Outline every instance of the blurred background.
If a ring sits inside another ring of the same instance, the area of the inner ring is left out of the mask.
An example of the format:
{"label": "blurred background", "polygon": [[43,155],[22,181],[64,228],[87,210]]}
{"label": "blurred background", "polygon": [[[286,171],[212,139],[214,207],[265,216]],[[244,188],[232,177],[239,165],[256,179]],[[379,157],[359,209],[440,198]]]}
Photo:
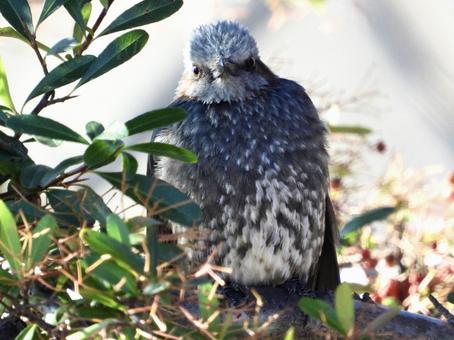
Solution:
{"label": "blurred background", "polygon": [[[134,60],[77,90],[78,98],[51,107],[43,112],[44,116],[51,117],[82,133],[88,120],[96,120],[107,126],[170,103],[183,67],[183,51],[194,27],[221,19],[237,20],[247,26],[256,38],[262,59],[277,74],[300,82],[311,95],[325,121],[334,129],[330,139],[330,152],[332,156],[332,193],[341,225],[348,223],[355,216],[374,209],[394,208],[389,214],[376,215],[375,222],[343,236],[340,252],[343,279],[372,287],[374,299],[382,303],[402,305],[409,310],[428,314],[433,310],[426,297],[431,292],[444,302],[454,285],[454,207],[454,177],[450,174],[454,166],[454,25],[454,2],[447,0],[429,1],[417,0],[186,0],[182,9],[168,19],[146,27],[151,41]],[[42,77],[41,70],[31,48],[17,40],[0,37],[0,53],[7,71],[13,99],[18,109]],[[72,36],[72,22],[66,11],[61,9],[41,25],[38,32],[39,41],[51,46],[63,38]],[[28,148],[35,161],[52,166],[71,155],[80,155],[82,148],[67,142],[55,149],[35,143]],[[101,29],[125,10],[140,1],[115,1]],[[97,55],[108,43],[103,36],[93,43],[88,52]],[[43,1],[31,1],[35,19],[39,14]],[[94,181],[92,185],[102,191],[107,185]],[[100,4],[93,0],[93,13],[99,12]],[[146,162],[143,157],[138,171],[145,172]],[[37,103],[32,101],[24,107],[24,114]],[[58,90],[65,93],[72,86]],[[139,136],[144,142],[148,136]],[[7,23],[0,18],[2,27]]]}

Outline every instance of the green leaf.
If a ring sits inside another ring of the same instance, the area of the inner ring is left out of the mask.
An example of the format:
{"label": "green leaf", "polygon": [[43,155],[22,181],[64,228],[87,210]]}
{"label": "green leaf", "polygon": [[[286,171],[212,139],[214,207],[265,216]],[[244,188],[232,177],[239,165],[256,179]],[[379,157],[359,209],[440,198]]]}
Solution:
{"label": "green leaf", "polygon": [[148,34],[142,30],[134,30],[124,34],[117,38],[104,49],[79,82],[76,87],[77,88],[91,80],[96,78],[127,61],[142,50],[148,39]]}
{"label": "green leaf", "polygon": [[284,338],[284,340],[294,340],[295,338],[295,334],[294,336],[295,330],[293,326],[288,329]]}
{"label": "green leaf", "polygon": [[125,315],[117,309],[115,309],[103,306],[92,306],[88,307],[82,306],[76,308],[74,313],[76,317],[89,320],[99,320],[112,318],[113,319],[119,319]]}
{"label": "green leaf", "polygon": [[342,325],[338,319],[336,314],[333,308],[324,301],[316,299],[303,297],[298,303],[299,308],[307,315],[326,324],[333,329],[346,336],[346,334]]}
{"label": "green leaf", "polygon": [[87,327],[82,330],[75,332],[71,334],[66,337],[66,340],[76,340],[93,339],[94,336],[114,322],[115,320],[111,319],[107,319],[103,321],[102,322],[91,325]]}
{"label": "green leaf", "polygon": [[151,130],[178,122],[186,118],[186,113],[184,109],[178,108],[166,108],[164,109],[156,110],[145,113],[134,118],[130,120],[125,123],[129,131],[129,135],[132,135]]}
{"label": "green leaf", "polygon": [[21,246],[15,220],[13,216],[8,208],[2,200],[0,200],[0,250],[4,257],[8,262],[14,273],[20,277],[18,278],[22,278],[22,267],[23,259],[21,251]]}
{"label": "green leaf", "polygon": [[39,327],[35,324],[30,324],[24,328],[15,338],[15,340],[33,340],[35,337],[36,332],[38,328]]}
{"label": "green leaf", "polygon": [[2,105],[6,107],[14,112],[16,112],[16,110],[11,97],[8,81],[2,58],[0,56],[0,105]]}
{"label": "green leaf", "polygon": [[47,52],[46,57],[52,55],[56,55],[63,52],[67,51],[77,45],[77,41],[75,39],[71,38],[64,38],[51,47],[49,51]]}
{"label": "green leaf", "polygon": [[42,137],[37,136],[33,136],[34,139],[38,142],[45,145],[52,147],[57,147],[61,145],[63,141]]}
{"label": "green leaf", "polygon": [[160,21],[176,12],[183,4],[183,0],[145,0],[135,5],[124,12],[109,25],[100,35],[105,35],[111,33]]}
{"label": "green leaf", "polygon": [[17,216],[21,210],[29,223],[32,223],[42,218],[47,212],[47,211],[38,206],[31,203],[27,201],[20,200],[18,201],[10,201],[6,203],[8,207],[13,214]]}
{"label": "green leaf", "polygon": [[127,179],[128,179],[135,175],[137,171],[138,167],[138,163],[135,157],[128,153],[124,152],[122,152],[122,169]]}
{"label": "green leaf", "polygon": [[29,95],[26,101],[28,101],[42,94],[50,92],[58,88],[71,83],[81,78],[95,61],[96,57],[89,55],[76,57],[61,64],[54,69],[42,79]]}
{"label": "green leaf", "polygon": [[86,124],[86,132],[90,139],[93,140],[98,136],[105,130],[104,126],[100,123],[95,121],[91,121]]}
{"label": "green leaf", "polygon": [[95,169],[113,162],[117,158],[124,146],[123,141],[116,141],[104,140],[96,139],[86,150],[84,154],[84,161],[87,166],[91,169]]}
{"label": "green leaf", "polygon": [[91,0],[69,0],[65,2],[64,6],[68,12],[78,25],[84,30],[86,29],[86,23],[82,14],[82,9],[85,4]]}
{"label": "green leaf", "polygon": [[149,143],[145,143],[133,145],[126,148],[127,150],[131,150],[150,154],[158,156],[163,156],[179,160],[184,162],[191,163],[197,163],[197,156],[190,151],[173,145],[162,143],[151,142]]}
{"label": "green leaf", "polygon": [[99,1],[102,5],[104,8],[108,8],[109,7],[109,3],[108,0],[99,0]]}
{"label": "green leaf", "polygon": [[33,237],[31,245],[31,256],[27,258],[27,269],[31,269],[31,268],[42,260],[48,252],[49,246],[51,243],[51,237],[57,228],[57,223],[55,219],[52,215],[45,215],[39,222],[33,230]]}
{"label": "green leaf", "polygon": [[[123,280],[125,280],[125,282],[120,289],[120,291],[125,292],[133,296],[137,296],[139,292],[137,285],[137,281],[135,277],[127,270],[119,266],[118,264],[111,260],[104,261],[93,269],[86,275],[90,275],[97,279],[109,284],[111,288],[116,285]],[[84,262],[84,264],[87,268],[93,264],[100,259],[99,255],[93,252],[87,256]]]}
{"label": "green leaf", "polygon": [[[205,322],[207,321],[214,312],[218,310],[219,302],[215,294],[210,300],[210,293],[213,287],[213,284],[209,283],[207,284],[203,284],[198,286],[198,303],[199,307],[200,315]],[[218,331],[220,328],[220,320],[218,315],[209,325],[209,331]]]}
{"label": "green leaf", "polygon": [[42,177],[40,182],[40,186],[44,188],[51,184],[54,180],[58,178],[66,169],[70,167],[83,162],[83,156],[74,156],[76,157],[72,157],[65,160],[60,163],[53,169],[48,170]]}
{"label": "green leaf", "polygon": [[84,230],[83,237],[88,244],[91,249],[100,254],[110,254],[115,261],[126,269],[135,271],[137,273],[143,273],[144,267],[144,262],[142,258],[138,255],[134,254],[129,247],[122,243],[105,234],[91,230]]}
{"label": "green leaf", "polygon": [[18,284],[18,280],[15,276],[11,275],[8,271],[5,270],[0,267],[0,285],[12,286],[16,286]]}
{"label": "green leaf", "polygon": [[[77,22],[74,24],[73,35],[74,39],[78,42],[81,43],[85,35],[87,24],[91,15],[92,10],[92,6],[91,2],[89,2],[82,6],[81,13],[84,24],[81,28]],[[77,47],[73,50],[77,51]]]}
{"label": "green leaf", "polygon": [[39,165],[33,164],[22,169],[20,176],[20,182],[23,187],[30,189],[40,188],[42,179],[46,173],[48,173],[51,169],[50,167],[43,165]]}
{"label": "green leaf", "polygon": [[116,215],[114,214],[110,214],[112,215],[107,216],[106,222],[106,226],[107,234],[114,239],[128,246],[130,246],[129,237],[129,233],[127,225],[125,224],[123,220]]}
{"label": "green leaf", "polygon": [[337,317],[344,329],[344,334],[352,334],[354,326],[355,319],[355,315],[353,297],[353,291],[348,283],[342,283],[336,288],[335,295],[335,309]]}
{"label": "green leaf", "polygon": [[191,226],[201,218],[201,211],[197,204],[190,200],[188,196],[164,181],[158,179],[136,174],[128,179],[124,179],[123,173],[114,173],[98,172],[97,174],[130,197],[138,203],[143,205],[147,208],[155,207],[159,210],[159,215],[169,219],[182,225]]}
{"label": "green leaf", "polygon": [[38,21],[38,25],[48,17],[56,10],[66,2],[68,0],[46,0],[43,7],[40,17]]}
{"label": "green leaf", "polygon": [[160,283],[153,283],[149,284],[144,288],[143,293],[145,295],[152,296],[160,293],[166,290],[170,287],[170,283],[168,282],[164,282]]}
{"label": "green leaf", "polygon": [[62,124],[51,119],[33,115],[19,115],[8,118],[7,127],[11,128],[14,132],[23,133],[49,138],[86,144],[89,144],[84,138],[74,131]]}
{"label": "green leaf", "polygon": [[375,318],[372,322],[368,324],[364,330],[360,333],[365,335],[370,334],[377,331],[388,323],[396,316],[400,313],[400,309],[398,308],[391,308],[391,309]]}
{"label": "green leaf", "polygon": [[[31,44],[29,40],[19,33],[12,28],[10,27],[3,27],[1,28],[0,29],[0,37],[7,37],[17,39],[28,44],[30,46],[32,45]],[[50,50],[51,49],[47,46],[38,41],[36,41],[39,49],[43,50],[46,52]],[[61,56],[55,56],[63,61],[65,60],[60,57]]]}
{"label": "green leaf", "polygon": [[129,134],[128,130],[125,124],[123,123],[118,122],[114,122],[114,123],[107,127],[101,134],[96,137],[96,139],[107,140],[116,140],[124,138],[128,136]]}
{"label": "green leaf", "polygon": [[372,130],[364,127],[358,126],[339,126],[329,125],[329,129],[331,133],[347,134],[351,134],[366,135],[372,132]]}
{"label": "green leaf", "polygon": [[27,0],[2,0],[0,3],[0,11],[3,16],[10,24],[17,31],[25,37],[29,37],[34,31],[31,12],[29,5]]}
{"label": "green leaf", "polygon": [[47,196],[51,205],[55,212],[57,217],[61,223],[67,226],[71,226],[80,227],[85,221],[89,226],[93,224],[95,220],[99,221],[101,225],[105,225],[106,221],[106,217],[112,213],[110,209],[106,205],[101,197],[94,192],[94,190],[88,187],[85,187],[79,191],[75,191],[60,189],[55,189],[47,191]]}
{"label": "green leaf", "polygon": [[396,211],[398,209],[395,207],[383,207],[379,208],[373,209],[355,217],[351,220],[342,228],[341,233],[341,238],[343,238],[350,233],[355,231],[366,225],[371,223],[377,221],[385,219]]}

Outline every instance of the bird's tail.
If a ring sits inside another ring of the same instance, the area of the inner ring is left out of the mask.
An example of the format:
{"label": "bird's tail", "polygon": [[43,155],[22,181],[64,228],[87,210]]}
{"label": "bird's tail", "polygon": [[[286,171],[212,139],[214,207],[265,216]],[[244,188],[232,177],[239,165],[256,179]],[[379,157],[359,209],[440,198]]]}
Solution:
{"label": "bird's tail", "polygon": [[336,251],[336,246],[339,237],[333,206],[328,195],[326,199],[325,230],[324,241],[321,254],[313,278],[309,281],[313,284],[313,289],[317,291],[321,291],[334,290],[340,282],[339,269]]}

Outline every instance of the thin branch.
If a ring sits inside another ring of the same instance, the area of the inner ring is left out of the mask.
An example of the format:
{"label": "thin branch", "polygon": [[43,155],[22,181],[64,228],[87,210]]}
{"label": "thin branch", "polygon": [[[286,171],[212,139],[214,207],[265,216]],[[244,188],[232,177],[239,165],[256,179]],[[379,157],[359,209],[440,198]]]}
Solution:
{"label": "thin branch", "polygon": [[81,55],[89,46],[93,40],[94,39],[94,35],[96,31],[99,27],[106,15],[110,7],[114,0],[109,0],[107,4],[107,7],[103,8],[103,9],[100,14],[92,28],[89,32],[86,38],[78,51],[77,55]]}

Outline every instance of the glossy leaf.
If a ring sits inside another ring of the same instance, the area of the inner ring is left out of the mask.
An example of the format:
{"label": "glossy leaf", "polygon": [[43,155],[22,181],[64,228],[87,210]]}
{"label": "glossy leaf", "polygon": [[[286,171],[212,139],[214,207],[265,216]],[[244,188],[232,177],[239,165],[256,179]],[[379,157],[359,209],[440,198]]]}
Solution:
{"label": "glossy leaf", "polygon": [[0,11],[3,16],[10,24],[17,31],[25,37],[29,37],[34,31],[31,12],[29,5],[27,0],[2,0],[0,3]]}
{"label": "glossy leaf", "polygon": [[170,284],[167,282],[164,282],[160,283],[152,283],[146,286],[143,291],[143,294],[146,295],[152,296],[160,293],[166,290],[170,287]]}
{"label": "glossy leaf", "polygon": [[33,139],[42,144],[46,145],[50,147],[57,147],[61,145],[63,141],[42,137],[37,136],[33,136]]}
{"label": "glossy leaf", "polygon": [[128,179],[135,175],[137,171],[138,167],[138,163],[135,157],[128,153],[124,152],[122,152],[122,169],[127,179]]}
{"label": "glossy leaf", "polygon": [[[118,264],[111,260],[104,261],[92,269],[87,275],[90,275],[99,280],[101,280],[107,283],[112,287],[116,285],[123,280],[125,282],[120,289],[120,291],[125,292],[133,296],[137,296],[139,292],[137,285],[137,281],[135,277],[127,270],[119,266]],[[92,253],[86,257],[85,264],[87,268],[92,265],[100,259],[99,255]]]}
{"label": "glossy leaf", "polygon": [[39,165],[33,164],[22,169],[20,176],[20,182],[22,186],[29,189],[33,189],[41,187],[41,183],[42,179],[51,169],[50,167],[43,165]]}
{"label": "glossy leaf", "polygon": [[329,129],[331,133],[348,134],[366,135],[372,132],[373,131],[368,128],[367,128],[360,126],[341,126],[329,125]]}
{"label": "glossy leaf", "polygon": [[109,319],[107,319],[103,321],[89,326],[79,331],[72,333],[65,338],[67,340],[79,340],[92,339],[94,336],[114,322],[116,320]]}
{"label": "glossy leaf", "polygon": [[64,6],[68,12],[78,25],[84,30],[86,29],[86,23],[83,17],[82,12],[83,5],[84,6],[90,0],[69,0],[65,2]]}
{"label": "glossy leaf", "polygon": [[8,81],[5,68],[3,62],[2,58],[0,56],[0,105],[4,106],[11,110],[11,111],[15,112],[16,110],[11,97]]}
{"label": "glossy leaf", "polygon": [[126,122],[127,127],[130,135],[132,135],[151,130],[178,122],[186,118],[186,113],[184,109],[178,108],[167,108],[163,109],[147,112],[132,119]]}
{"label": "glossy leaf", "polygon": [[101,225],[105,225],[106,221],[106,217],[112,213],[100,196],[89,187],[85,187],[78,191],[59,189],[55,189],[47,191],[47,196],[51,205],[55,212],[57,217],[61,223],[67,226],[73,226],[80,227],[84,222],[89,225],[93,224],[95,220],[99,221]]}
{"label": "glossy leaf", "polygon": [[151,154],[157,156],[163,156],[179,160],[184,162],[191,163],[197,163],[197,156],[190,151],[173,145],[162,143],[150,142],[152,143],[145,143],[133,145],[126,148],[127,150],[131,150]]}
{"label": "glossy leaf", "polygon": [[73,47],[77,45],[77,41],[75,39],[71,38],[64,38],[56,43],[55,45],[51,47],[49,51],[47,52],[46,57],[52,55],[56,55],[63,52],[67,51]]}
{"label": "glossy leaf", "polygon": [[145,0],[135,5],[124,12],[109,25],[100,35],[103,35],[123,30],[148,24],[162,20],[176,12],[183,4],[183,0]]}
{"label": "glossy leaf", "polygon": [[114,214],[110,214],[112,215],[107,216],[106,222],[106,226],[107,234],[114,239],[128,246],[130,246],[129,237],[129,233],[127,225],[125,224],[123,220],[116,215]]}
{"label": "glossy leaf", "polygon": [[124,314],[117,309],[110,308],[105,306],[92,306],[88,307],[83,306],[75,308],[75,313],[76,317],[89,320],[99,320],[112,318],[117,319],[121,318]]}
{"label": "glossy leaf", "polygon": [[335,293],[335,309],[337,317],[344,329],[344,334],[352,334],[354,326],[355,318],[354,304],[353,297],[353,291],[348,283],[342,283],[336,288]]}
{"label": "glossy leaf", "polygon": [[448,302],[451,302],[449,303],[454,304],[454,292],[450,292],[447,297]]}
{"label": "glossy leaf", "polygon": [[119,122],[115,122],[106,128],[104,130],[101,134],[96,137],[96,139],[107,140],[115,140],[124,138],[128,136],[128,130],[125,124]]}
{"label": "glossy leaf", "polygon": [[36,333],[38,329],[38,326],[35,324],[30,324],[24,328],[15,338],[15,340],[31,340],[35,339]]}
{"label": "glossy leaf", "polygon": [[119,141],[115,141],[103,140],[96,139],[86,150],[84,154],[84,161],[87,166],[91,169],[95,169],[113,162],[117,158],[124,146],[123,142]]}
{"label": "glossy leaf", "polygon": [[21,210],[29,223],[32,223],[42,218],[47,212],[39,206],[33,204],[27,201],[20,200],[18,201],[10,201],[6,203],[8,207],[13,214],[17,216]]}
{"label": "glossy leaf", "polygon": [[54,90],[58,88],[71,83],[81,78],[94,62],[96,57],[89,55],[76,57],[61,64],[54,69],[40,81],[27,98],[27,101],[40,95]]}
{"label": "glossy leaf", "polygon": [[324,301],[316,299],[303,297],[298,303],[299,308],[307,315],[328,325],[332,328],[336,330],[343,335],[347,335],[344,330],[342,325],[338,319],[336,314],[333,308],[328,304]]}
{"label": "glossy leaf", "polygon": [[395,207],[383,207],[381,208],[373,209],[355,217],[351,220],[342,228],[341,233],[341,238],[343,238],[348,234],[357,230],[364,226],[373,222],[385,219],[395,212],[398,209]]}
{"label": "glossy leaf", "polygon": [[83,234],[84,239],[88,244],[91,249],[100,254],[110,254],[115,261],[120,264],[127,269],[132,270],[138,273],[142,273],[144,269],[144,262],[142,258],[138,255],[134,254],[131,250],[131,248],[107,235],[103,233],[92,231],[94,230],[85,230]]}
{"label": "glossy leaf", "polygon": [[109,182],[115,187],[120,190],[124,190],[126,194],[138,203],[143,205],[148,208],[155,207],[160,211],[159,215],[169,219],[182,225],[191,226],[199,220],[201,216],[201,211],[197,204],[190,200],[188,196],[183,193],[169,184],[161,180],[137,174],[125,180],[122,173],[113,173],[97,172],[100,176]]}
{"label": "glossy leaf", "polygon": [[[30,46],[32,45],[31,44],[29,40],[19,33],[12,28],[10,27],[3,27],[1,28],[0,29],[0,37],[7,37],[17,39],[28,44]],[[51,49],[49,47],[45,45],[38,41],[37,42],[38,48],[46,52],[47,52]],[[60,57],[61,56],[55,56],[58,58],[63,61],[65,60]]]}
{"label": "glossy leaf", "polygon": [[15,273],[20,277],[22,277],[22,266],[23,260],[21,250],[21,246],[15,220],[13,216],[8,208],[2,200],[0,200],[0,250],[3,256],[8,262],[14,273]]}
{"label": "glossy leaf", "polygon": [[44,188],[45,187],[46,187],[50,184],[61,175],[64,171],[70,167],[83,162],[83,156],[76,156],[67,159],[58,164],[55,168],[48,170],[42,177],[40,182],[40,186]]}
{"label": "glossy leaf", "polygon": [[135,55],[140,52],[145,45],[148,39],[148,34],[142,30],[135,30],[126,33],[117,38],[104,49],[82,78],[75,88],[77,88],[91,80],[96,78],[129,60]]}
{"label": "glossy leaf", "polygon": [[17,115],[8,119],[7,123],[7,127],[11,128],[14,132],[23,133],[49,138],[86,144],[89,144],[84,138],[74,131],[62,124],[51,119],[33,115]]}
{"label": "glossy leaf", "polygon": [[14,286],[18,284],[18,280],[15,276],[11,275],[8,271],[5,270],[0,267],[0,285]]}
{"label": "glossy leaf", "polygon": [[[92,5],[90,1],[82,6],[80,13],[81,13],[84,24],[81,28],[77,22],[74,24],[73,35],[74,39],[78,42],[81,43],[85,35],[86,31],[86,26],[88,22],[91,15],[92,9]],[[77,48],[74,49],[77,50]]]}
{"label": "glossy leaf", "polygon": [[45,215],[39,222],[33,230],[33,238],[31,244],[31,255],[27,259],[27,268],[30,269],[42,260],[48,252],[49,247],[51,243],[51,237],[54,233],[57,228],[57,223],[55,219],[52,215]]}
{"label": "glossy leaf", "polygon": [[98,136],[105,130],[104,126],[100,123],[95,121],[91,121],[86,124],[86,132],[92,141],[93,140]]}
{"label": "glossy leaf", "polygon": [[38,21],[38,25],[48,17],[68,0],[46,0],[43,7],[40,17]]}

